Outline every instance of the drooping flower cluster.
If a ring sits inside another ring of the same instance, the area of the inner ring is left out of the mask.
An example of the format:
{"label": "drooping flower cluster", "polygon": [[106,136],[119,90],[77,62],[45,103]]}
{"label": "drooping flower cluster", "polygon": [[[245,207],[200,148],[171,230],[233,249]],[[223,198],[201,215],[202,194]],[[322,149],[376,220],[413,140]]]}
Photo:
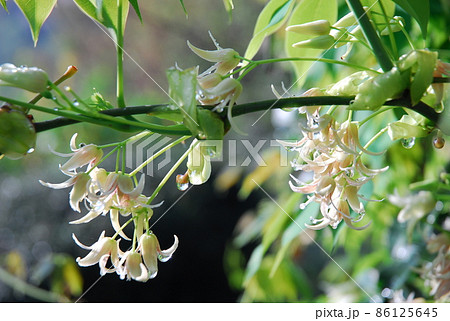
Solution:
{"label": "drooping flower cluster", "polygon": [[[304,208],[311,202],[316,202],[320,204],[320,211],[323,217],[317,220],[313,220],[313,225],[306,225],[312,229],[321,229],[329,225],[333,228],[337,228],[338,224],[343,220],[350,227],[354,229],[365,229],[368,225],[357,227],[352,224],[358,221],[365,215],[364,204],[360,201],[365,197],[359,194],[360,188],[377,174],[388,169],[388,167],[380,169],[368,169],[361,160],[362,152],[372,155],[377,154],[369,151],[360,144],[358,130],[359,132],[358,122],[346,121],[340,124],[329,114],[320,115],[318,107],[313,107],[314,113],[306,113],[307,124],[302,127],[303,138],[295,143],[281,142],[287,147],[298,152],[298,157],[292,164],[295,170],[312,173],[312,179],[308,182],[303,182],[292,175],[295,184],[289,181],[292,191],[311,195],[306,202],[301,204],[299,208]],[[351,210],[356,213],[358,217],[351,216]]]}
{"label": "drooping flower cluster", "polygon": [[[109,172],[97,166],[101,161],[103,156],[103,150],[94,144],[84,145],[78,149],[75,142],[77,134],[72,137],[70,144],[72,153],[68,154],[56,153],[61,156],[71,157],[68,161],[60,167],[61,172],[70,177],[65,182],[57,184],[48,183],[40,181],[42,185],[56,189],[72,187],[69,197],[70,206],[74,211],[81,212],[80,201],[84,203],[89,212],[81,218],[69,223],[74,224],[88,223],[100,215],[105,216],[109,214],[112,226],[117,233],[112,237],[106,237],[104,231],[100,236],[97,242],[90,246],[83,245],[73,234],[74,241],[81,247],[91,251],[86,257],[76,259],[80,266],[89,266],[99,263],[101,274],[116,272],[122,278],[133,279],[144,282],[156,276],[157,270],[156,258],[163,262],[169,259],[178,246],[178,240],[176,235],[174,244],[169,250],[161,251],[157,237],[148,229],[148,221],[152,217],[154,205],[148,204],[150,198],[142,194],[145,180],[143,175],[138,182],[129,175],[119,171]],[[119,236],[126,240],[131,240],[123,231],[124,227],[132,221],[135,225],[132,248],[124,252],[119,247],[120,240],[115,240]],[[128,223],[120,225],[119,216],[130,217]],[[76,170],[86,165],[86,172]],[[111,264],[111,268],[107,268],[108,260]]]}

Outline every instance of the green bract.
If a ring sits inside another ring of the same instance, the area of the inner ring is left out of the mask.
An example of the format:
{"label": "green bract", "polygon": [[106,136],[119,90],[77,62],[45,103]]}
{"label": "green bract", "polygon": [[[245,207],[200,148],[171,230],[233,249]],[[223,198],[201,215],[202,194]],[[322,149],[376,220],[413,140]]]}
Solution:
{"label": "green bract", "polygon": [[365,81],[358,86],[358,92],[353,103],[348,108],[352,110],[377,110],[389,99],[394,98],[401,94],[408,86],[409,72],[401,72],[395,67],[390,70],[390,71],[371,78]]}
{"label": "green bract", "polygon": [[48,77],[47,73],[43,70],[36,67],[29,67],[23,66],[17,67],[14,65],[9,63],[5,63],[0,66],[0,85],[21,88],[29,91],[38,93],[43,92],[47,89],[48,81]]}
{"label": "green bract", "polygon": [[391,139],[394,140],[405,138],[419,137],[423,137],[429,134],[429,131],[420,124],[416,119],[409,115],[404,115],[400,120],[389,124],[388,127],[388,133]]}
{"label": "green bract", "polygon": [[411,84],[410,88],[411,100],[413,106],[418,103],[432,82],[433,78],[433,74],[436,64],[438,55],[437,52],[432,52],[428,50],[414,50],[400,59],[399,64],[400,71],[411,70]]}
{"label": "green bract", "polygon": [[26,115],[18,111],[14,111],[3,107],[0,111],[0,153],[11,159],[19,159],[34,149],[36,141],[36,133],[33,125]]}

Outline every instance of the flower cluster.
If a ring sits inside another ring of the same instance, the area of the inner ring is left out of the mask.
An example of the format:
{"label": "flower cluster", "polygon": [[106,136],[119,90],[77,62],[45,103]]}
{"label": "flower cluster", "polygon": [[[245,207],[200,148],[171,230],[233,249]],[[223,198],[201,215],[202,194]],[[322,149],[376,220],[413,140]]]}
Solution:
{"label": "flower cluster", "polygon": [[[353,229],[363,229],[368,226],[356,227],[352,223],[359,221],[365,214],[364,206],[360,199],[365,199],[359,192],[361,186],[370,181],[375,175],[388,169],[388,167],[380,169],[368,169],[361,160],[362,153],[373,155],[378,154],[369,151],[360,144],[358,131],[359,127],[357,122],[347,121],[339,123],[329,114],[320,115],[318,107],[313,106],[314,112],[306,112],[307,124],[301,126],[304,137],[296,143],[280,142],[290,149],[298,152],[298,157],[292,164],[295,170],[312,173],[312,180],[306,184],[296,177],[292,176],[295,183],[289,182],[293,191],[306,194],[312,194],[305,203],[300,204],[300,208],[304,208],[312,201],[320,203],[320,211],[323,218],[313,221],[313,225],[306,225],[312,229],[321,229],[329,225],[335,229],[342,220]],[[359,214],[357,218],[352,217],[350,209]]]}
{"label": "flower cluster", "polygon": [[194,46],[188,41],[187,43],[190,49],[198,56],[210,62],[216,63],[198,76],[197,100],[203,105],[216,105],[216,111],[222,111],[225,106],[232,106],[242,91],[242,87],[239,81],[235,79],[230,75],[227,74],[239,65],[240,62],[239,55],[236,51],[230,48],[222,49],[210,33],[210,36],[214,43],[217,49],[213,51],[203,50]]}
{"label": "flower cluster", "polygon": [[215,62],[215,64],[197,76],[197,83],[196,100],[202,105],[215,105],[213,111],[222,112],[225,107],[227,107],[227,117],[230,123],[231,127],[244,136],[246,134],[239,130],[232,118],[232,108],[238,98],[242,92],[242,86],[238,80],[233,78],[232,71],[239,65],[240,61],[239,54],[233,49],[230,48],[222,49],[210,33],[210,36],[216,47],[216,50],[210,51],[200,49],[194,46],[188,41],[187,43],[190,49],[198,56],[210,62]]}
{"label": "flower cluster", "polygon": [[[83,201],[89,212],[81,218],[69,223],[74,224],[88,223],[100,215],[105,216],[109,214],[112,226],[117,233],[112,237],[106,237],[104,231],[100,236],[97,242],[90,246],[85,246],[73,235],[75,241],[80,247],[92,251],[85,257],[76,259],[80,266],[88,266],[99,263],[101,275],[111,272],[117,272],[121,278],[133,279],[144,282],[156,276],[157,270],[156,258],[163,262],[169,259],[178,246],[178,240],[175,235],[175,242],[169,250],[161,251],[157,237],[148,229],[148,221],[152,217],[154,205],[149,205],[149,197],[142,194],[145,181],[143,175],[138,182],[129,175],[119,171],[109,172],[97,166],[101,162],[103,155],[103,150],[94,144],[84,145],[78,148],[75,142],[77,133],[72,138],[70,143],[72,154],[61,154],[57,155],[71,157],[68,161],[60,167],[61,172],[70,177],[65,182],[57,184],[48,183],[40,181],[42,185],[56,189],[72,187],[69,197],[70,206],[74,211],[81,212],[79,203]],[[119,245],[120,240],[115,240],[119,236],[126,240],[132,240],[122,231],[129,222],[134,222],[135,226],[133,240],[133,247],[125,252],[121,251]],[[120,225],[119,216],[130,217],[126,224]],[[112,263],[112,268],[105,267],[109,259]],[[86,172],[76,170],[86,165]]]}

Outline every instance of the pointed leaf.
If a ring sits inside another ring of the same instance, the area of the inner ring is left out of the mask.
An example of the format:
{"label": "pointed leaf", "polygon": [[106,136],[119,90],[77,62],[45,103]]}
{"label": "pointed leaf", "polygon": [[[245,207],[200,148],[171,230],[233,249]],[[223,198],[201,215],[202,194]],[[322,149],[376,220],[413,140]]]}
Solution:
{"label": "pointed leaf", "polygon": [[[78,6],[86,15],[99,22],[104,26],[112,30],[116,35],[118,27],[118,9],[117,0],[73,0]],[[122,33],[125,28],[127,18],[129,9],[129,3],[127,0],[126,4],[123,4],[122,13]]]}
{"label": "pointed leaf", "polygon": [[289,14],[292,10],[293,6],[295,2],[292,0],[271,0],[264,8],[261,12],[257,20],[253,34],[244,56],[248,59],[252,59],[256,54],[261,46],[265,38],[279,29],[287,19]]}
{"label": "pointed leaf", "polygon": [[[328,0],[302,0],[294,10],[288,23],[288,25],[296,25],[318,20],[328,20],[331,24],[335,22],[337,18],[337,2]],[[323,50],[319,49],[303,48],[295,48],[291,46],[294,44],[311,38],[311,36],[299,34],[294,32],[286,32],[285,49],[288,57],[318,57]],[[293,63],[297,79],[296,84],[297,86],[301,86],[305,80],[305,76],[313,62],[305,62],[295,62]]]}
{"label": "pointed leaf", "polygon": [[394,0],[395,4],[396,3],[414,18],[418,23],[422,32],[423,37],[426,38],[427,32],[427,27],[430,13],[430,9],[429,0]]}
{"label": "pointed leaf", "polygon": [[0,3],[3,8],[8,12],[8,9],[6,4],[6,0],[0,0]]}
{"label": "pointed leaf", "polygon": [[43,24],[48,17],[52,11],[57,1],[58,0],[14,0],[23,13],[28,21],[32,35],[35,46],[38,40],[40,30]]}
{"label": "pointed leaf", "polygon": [[97,7],[89,0],[74,0],[74,1],[80,9],[82,11],[88,16],[100,22],[97,17]]}
{"label": "pointed leaf", "polygon": [[137,0],[129,0],[129,1],[136,13],[140,21],[142,22],[142,18],[138,2]]}
{"label": "pointed leaf", "polygon": [[188,13],[184,4],[183,0],[179,0],[184,12],[186,16],[187,17],[188,17]]}

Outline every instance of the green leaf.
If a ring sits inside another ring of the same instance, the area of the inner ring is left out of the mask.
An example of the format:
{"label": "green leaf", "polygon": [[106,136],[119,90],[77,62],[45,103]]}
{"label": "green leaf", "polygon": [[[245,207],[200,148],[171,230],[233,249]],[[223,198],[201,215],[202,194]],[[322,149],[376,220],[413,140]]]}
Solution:
{"label": "green leaf", "polygon": [[173,104],[173,108],[180,110],[183,115],[183,124],[191,131],[194,136],[197,136],[200,131],[200,129],[197,117],[196,95],[197,77],[197,67],[196,67],[184,70],[179,70],[175,68],[171,68],[166,71],[169,84],[169,95]]}
{"label": "green leaf", "polygon": [[233,0],[223,0],[224,5],[227,12],[229,16],[229,20],[231,23],[232,19],[232,11],[234,8]]}
{"label": "green leaf", "polygon": [[6,0],[0,0],[0,3],[4,9],[8,12],[8,9],[6,4]]}
{"label": "green leaf", "polygon": [[[289,20],[288,25],[295,25],[323,19],[329,21],[331,24],[335,22],[337,18],[337,2],[328,0],[302,0],[294,10]],[[288,57],[317,57],[323,50],[319,49],[303,48],[295,48],[291,45],[311,38],[311,36],[299,34],[294,32],[287,32],[285,40],[285,49]],[[305,80],[305,75],[309,69],[313,62],[301,61],[303,62],[293,62],[295,73],[297,78],[296,85],[301,86]]]}
{"label": "green leaf", "polygon": [[304,225],[310,223],[310,219],[316,217],[319,211],[319,203],[311,203],[305,210],[301,211],[295,220],[290,223],[283,233],[281,240],[281,247],[278,251],[275,258],[274,264],[270,273],[272,275],[275,273],[286,254],[292,241],[296,238],[308,228]]}
{"label": "green leaf", "polygon": [[[73,0],[83,12],[90,17],[99,22],[104,26],[115,32],[114,33],[115,36],[118,30],[118,7],[117,0],[104,0],[100,1],[94,0]],[[122,13],[122,32],[124,31],[128,14],[129,8],[129,3],[127,0],[126,4],[123,4]]]}
{"label": "green leaf", "polygon": [[[52,11],[57,1],[58,0],[14,0],[23,13],[28,21],[34,42],[34,45],[36,45],[38,40],[40,30],[43,24],[48,17]],[[2,2],[2,6],[5,7],[3,4]]]}
{"label": "green leaf", "polygon": [[89,0],[74,0],[74,1],[77,5],[81,11],[82,11],[88,16],[100,22],[97,17],[97,7]]}
{"label": "green leaf", "polygon": [[184,12],[186,16],[187,17],[188,17],[188,13],[184,4],[183,0],[179,0]]}
{"label": "green leaf", "polygon": [[254,32],[246,51],[244,57],[248,59],[252,59],[256,54],[261,46],[265,38],[271,34],[275,32],[283,25],[292,9],[295,2],[292,0],[287,1],[285,0],[271,0],[264,8],[261,12],[256,22]]}
{"label": "green leaf", "polygon": [[[375,23],[377,30],[381,32],[382,30],[386,28],[386,23],[390,21],[394,15],[395,9],[395,4],[390,0],[362,0],[361,3],[364,6],[370,8],[370,16],[371,20]],[[384,8],[384,13],[382,12]],[[384,15],[385,12],[386,18]]]}
{"label": "green leaf", "polygon": [[264,250],[262,244],[259,244],[253,251],[248,262],[246,269],[244,281],[244,285],[246,285],[256,273],[259,269],[264,255]]}
{"label": "green leaf", "polygon": [[140,21],[142,22],[142,18],[138,2],[137,0],[129,0],[129,1],[136,13]]}
{"label": "green leaf", "polygon": [[422,32],[423,37],[426,38],[427,32],[427,27],[430,13],[430,9],[429,0],[392,0],[396,3],[416,20],[418,23]]}

